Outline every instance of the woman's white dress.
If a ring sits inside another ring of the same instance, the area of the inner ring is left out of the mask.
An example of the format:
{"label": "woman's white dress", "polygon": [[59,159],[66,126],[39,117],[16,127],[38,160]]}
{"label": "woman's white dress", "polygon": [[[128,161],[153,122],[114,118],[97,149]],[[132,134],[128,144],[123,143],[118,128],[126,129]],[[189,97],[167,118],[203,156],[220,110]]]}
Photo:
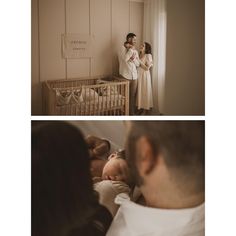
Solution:
{"label": "woman's white dress", "polygon": [[[144,109],[148,110],[153,107],[153,102],[152,87],[152,83],[151,79],[150,70],[147,71],[142,68],[141,69],[141,65],[138,69],[138,80],[137,99],[136,104],[139,110],[140,109]],[[144,64],[147,65],[152,65],[152,55],[150,54],[145,54],[143,58],[139,60]]]}

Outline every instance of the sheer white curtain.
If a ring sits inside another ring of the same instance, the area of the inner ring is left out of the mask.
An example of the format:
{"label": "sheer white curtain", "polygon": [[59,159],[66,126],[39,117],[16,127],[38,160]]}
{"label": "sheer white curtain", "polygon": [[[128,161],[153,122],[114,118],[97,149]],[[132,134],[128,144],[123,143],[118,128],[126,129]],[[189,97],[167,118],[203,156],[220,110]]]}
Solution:
{"label": "sheer white curtain", "polygon": [[145,41],[149,42],[152,46],[152,52],[153,56],[154,64],[152,71],[152,75],[154,103],[154,110],[155,114],[158,110],[162,113],[164,113],[164,107],[165,85],[166,58],[166,45],[167,21],[166,4],[166,0],[144,0],[144,33],[143,37]]}

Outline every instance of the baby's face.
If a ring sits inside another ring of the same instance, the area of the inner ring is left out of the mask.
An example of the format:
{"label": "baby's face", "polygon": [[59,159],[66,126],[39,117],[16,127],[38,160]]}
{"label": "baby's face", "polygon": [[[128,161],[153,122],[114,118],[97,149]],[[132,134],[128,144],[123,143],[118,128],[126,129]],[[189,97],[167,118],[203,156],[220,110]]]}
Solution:
{"label": "baby's face", "polygon": [[124,44],[127,49],[132,48],[133,48],[133,45],[129,43],[126,43]]}
{"label": "baby's face", "polygon": [[106,164],[103,169],[102,178],[104,180],[123,181],[128,181],[128,166],[126,161],[120,158],[117,158],[117,155],[114,153],[110,155],[109,158],[108,162]]}

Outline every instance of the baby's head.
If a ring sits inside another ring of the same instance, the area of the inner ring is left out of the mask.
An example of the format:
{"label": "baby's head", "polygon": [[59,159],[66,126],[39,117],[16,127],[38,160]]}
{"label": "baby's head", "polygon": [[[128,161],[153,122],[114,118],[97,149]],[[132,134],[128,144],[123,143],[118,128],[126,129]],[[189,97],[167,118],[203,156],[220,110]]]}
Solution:
{"label": "baby's head", "polygon": [[124,47],[127,49],[133,48],[133,46],[130,42],[126,41],[124,44]]}
{"label": "baby's head", "polygon": [[129,183],[129,170],[128,165],[125,159],[125,151],[123,150],[121,151],[115,152],[111,154],[108,158],[108,160],[103,169],[102,175],[102,179],[104,180],[123,181],[127,183],[128,181]]}

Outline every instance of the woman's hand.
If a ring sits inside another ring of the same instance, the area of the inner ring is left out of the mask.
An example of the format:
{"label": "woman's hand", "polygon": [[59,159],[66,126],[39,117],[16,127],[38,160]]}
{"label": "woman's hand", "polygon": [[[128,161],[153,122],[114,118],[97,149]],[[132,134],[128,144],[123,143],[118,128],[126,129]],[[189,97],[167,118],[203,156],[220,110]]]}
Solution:
{"label": "woman's hand", "polygon": [[148,67],[140,61],[140,64],[141,68],[142,68],[146,71],[150,70],[149,69],[149,67]]}

